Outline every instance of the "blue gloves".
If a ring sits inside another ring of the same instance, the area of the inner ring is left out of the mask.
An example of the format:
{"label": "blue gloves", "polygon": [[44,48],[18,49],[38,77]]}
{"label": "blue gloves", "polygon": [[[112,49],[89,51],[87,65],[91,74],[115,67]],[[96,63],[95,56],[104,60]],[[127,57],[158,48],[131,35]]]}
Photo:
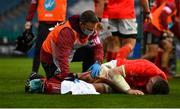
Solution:
{"label": "blue gloves", "polygon": [[100,64],[97,62],[95,62],[89,69],[91,72],[91,77],[95,78],[95,77],[99,76],[100,70]]}

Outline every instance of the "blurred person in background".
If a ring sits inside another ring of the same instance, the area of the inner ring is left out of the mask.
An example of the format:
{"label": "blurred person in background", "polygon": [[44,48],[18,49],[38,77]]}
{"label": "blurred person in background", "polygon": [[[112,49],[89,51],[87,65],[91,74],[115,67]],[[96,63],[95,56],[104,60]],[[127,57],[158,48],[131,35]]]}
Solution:
{"label": "blurred person in background", "polygon": [[177,11],[176,15],[174,19],[174,24],[172,28],[173,29],[171,29],[175,36],[180,40],[180,0],[175,0],[175,4],[176,4]]}
{"label": "blurred person in background", "polygon": [[[108,19],[108,23],[113,36],[118,36],[120,41],[122,42],[120,46],[131,45],[131,51],[132,51],[136,43],[137,29],[137,25],[135,13],[134,0],[108,0],[107,4],[106,2],[106,6],[104,9],[103,15],[104,14],[106,15]],[[151,17],[148,0],[140,0],[141,4],[144,10],[144,13],[146,17],[146,20],[150,21]],[[117,53],[113,52],[107,52],[106,57],[107,57],[107,61],[109,61],[116,58]]]}
{"label": "blurred person in background", "polygon": [[107,11],[103,11],[106,10],[108,2],[108,0],[94,0],[95,10],[95,12],[98,17],[100,22],[97,29],[99,32],[99,36],[102,42],[103,42],[103,40],[107,37],[112,36],[112,32],[111,34],[108,22],[108,15]]}
{"label": "blurred person in background", "polygon": [[95,6],[95,12],[100,21],[101,21],[102,18],[107,18],[108,16],[106,12],[104,12],[105,8],[107,7],[108,1],[109,0],[94,0]]}
{"label": "blurred person in background", "polygon": [[[153,62],[165,72],[167,74],[171,73],[169,71],[169,59],[172,53],[173,45],[173,38],[174,34],[170,31],[170,29],[172,26],[173,22],[172,18],[175,16],[176,10],[175,4],[174,1],[170,0],[169,1],[165,1],[158,4],[162,4],[158,7],[153,9],[156,9],[152,11],[153,19],[151,23],[147,23],[145,22],[144,26],[145,42],[147,46],[147,49],[145,55],[142,56],[143,59],[147,59],[152,61]],[[157,0],[156,3],[161,2]]]}
{"label": "blurred person in background", "polygon": [[170,1],[170,2],[175,0],[154,0],[153,3],[153,4],[151,8],[151,12],[153,12],[158,8],[166,1]]}
{"label": "blurred person in background", "polygon": [[43,42],[46,38],[49,32],[49,28],[54,27],[54,25],[63,21],[66,19],[66,12],[67,4],[67,0],[31,0],[30,9],[29,7],[28,13],[26,17],[25,29],[30,29],[32,26],[32,19],[34,18],[34,14],[35,14],[37,10],[38,24],[39,22],[37,37],[35,45],[35,51],[33,60],[32,71],[29,78],[30,78],[35,75],[37,76],[38,75],[38,71],[40,64],[40,50]]}
{"label": "blurred person in background", "polygon": [[172,53],[169,64],[170,70],[170,74],[171,72],[172,76],[176,76],[177,72],[178,72],[177,69],[177,58],[178,54],[177,49],[178,49],[178,45],[177,44],[179,40],[180,42],[180,0],[175,0],[176,8],[176,16],[175,14],[172,18],[173,24],[172,22],[172,27],[170,29],[173,33],[175,37],[173,39],[173,48]]}

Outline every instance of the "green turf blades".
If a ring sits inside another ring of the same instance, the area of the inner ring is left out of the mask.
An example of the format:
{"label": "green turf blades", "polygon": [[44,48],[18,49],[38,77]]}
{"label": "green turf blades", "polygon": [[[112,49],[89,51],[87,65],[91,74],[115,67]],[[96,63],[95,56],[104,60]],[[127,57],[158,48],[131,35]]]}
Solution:
{"label": "green turf blades", "polygon": [[[171,89],[169,95],[153,95],[137,96],[121,94],[110,94],[94,95],[90,95],[84,96],[86,95],[74,96],[70,95],[48,94],[28,94],[24,92],[24,81],[27,76],[30,73],[28,73],[31,69],[32,61],[31,59],[19,58],[1,58],[0,61],[0,76],[0,107],[5,107],[3,108],[11,107],[18,108],[23,107],[23,108],[27,107],[31,108],[35,107],[40,108],[40,107],[45,108],[60,107],[64,108],[73,107],[79,108],[80,107],[84,108],[89,107],[100,107],[104,108],[106,107],[113,108],[123,107],[121,108],[130,107],[138,107],[136,108],[142,107],[146,108],[147,107],[159,107],[157,108],[164,107],[180,107],[180,88],[179,86],[180,82],[180,78],[176,78],[173,80],[169,80]],[[69,66],[71,67],[71,71],[74,71],[81,72],[81,68],[82,68],[80,63],[73,63]],[[180,62],[179,60],[177,66],[179,70],[177,71],[180,71]],[[39,72],[44,75],[42,67],[41,67]]]}

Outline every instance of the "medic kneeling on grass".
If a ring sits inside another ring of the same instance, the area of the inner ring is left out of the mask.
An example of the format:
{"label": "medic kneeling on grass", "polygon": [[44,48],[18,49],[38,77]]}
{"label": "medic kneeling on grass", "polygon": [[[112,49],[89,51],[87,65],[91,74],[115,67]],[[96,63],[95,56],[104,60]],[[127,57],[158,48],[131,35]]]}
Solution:
{"label": "medic kneeling on grass", "polygon": [[[78,62],[82,61],[83,63],[83,72],[88,70],[89,69],[91,70],[91,74],[94,75],[100,70],[100,64],[103,60],[103,50],[102,45],[99,38],[96,30],[95,30],[98,23],[99,22],[97,17],[96,16],[93,11],[89,10],[88,10],[79,15],[75,15],[71,17],[66,21],[56,26],[49,34],[46,39],[43,43],[40,54],[40,60],[45,71],[47,80],[50,81],[58,81],[62,82],[70,73],[69,68],[69,62]],[[31,76],[27,82],[37,77],[37,78],[41,77],[40,75],[36,74]]]}
{"label": "medic kneeling on grass", "polygon": [[65,78],[67,77],[70,72],[69,67],[69,62],[83,62],[83,72],[88,71],[86,70],[90,69],[93,76],[94,75],[100,70],[100,64],[103,60],[103,48],[99,38],[96,30],[98,22],[99,22],[97,17],[93,11],[89,10],[88,10],[79,15],[75,15],[71,17],[66,21],[55,27],[54,28],[49,34],[43,44],[41,49],[40,56],[40,60],[45,71],[47,79],[56,79],[61,81]]}

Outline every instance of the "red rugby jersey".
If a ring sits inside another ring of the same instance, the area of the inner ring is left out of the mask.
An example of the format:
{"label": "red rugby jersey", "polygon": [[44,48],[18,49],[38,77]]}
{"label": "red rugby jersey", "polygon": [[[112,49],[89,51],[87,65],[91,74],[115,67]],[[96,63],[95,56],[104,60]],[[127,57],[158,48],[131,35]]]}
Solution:
{"label": "red rugby jersey", "polygon": [[107,14],[108,12],[108,18],[115,19],[130,19],[135,18],[135,13],[134,0],[109,0],[107,7],[107,9],[106,7],[104,11],[105,13],[103,14]]}
{"label": "red rugby jersey", "polygon": [[154,64],[149,61],[143,59],[131,60],[123,60],[119,59],[117,62],[117,66],[125,65],[123,66],[125,66],[126,76],[125,78],[128,83],[131,87],[138,88],[145,88],[146,85],[150,78],[155,76],[159,76],[166,80],[167,80],[167,78],[164,72],[161,70]]}
{"label": "red rugby jersey", "polygon": [[125,65],[123,66],[125,66],[126,77],[125,78],[128,83],[131,87],[136,88],[144,89],[146,85],[150,78],[155,76],[159,76],[166,80],[167,80],[166,74],[161,70],[154,64],[149,61],[144,59],[129,60],[125,59],[127,58],[127,55],[123,53],[128,51],[126,50],[128,49],[121,49],[118,53],[116,60],[117,60],[117,66]]}

